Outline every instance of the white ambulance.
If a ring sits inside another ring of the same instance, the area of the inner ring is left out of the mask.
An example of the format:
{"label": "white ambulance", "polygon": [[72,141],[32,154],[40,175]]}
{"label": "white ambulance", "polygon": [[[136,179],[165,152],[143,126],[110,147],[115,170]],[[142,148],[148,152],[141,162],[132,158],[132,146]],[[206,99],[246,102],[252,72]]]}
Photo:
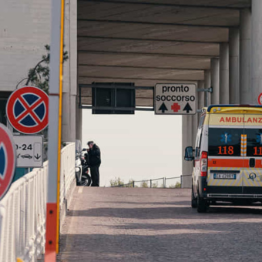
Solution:
{"label": "white ambulance", "polygon": [[210,204],[222,201],[231,202],[244,205],[249,205],[255,202],[262,202],[262,106],[249,106],[245,105],[241,106],[229,105],[214,105],[204,108],[201,116],[197,134],[195,148],[191,147],[187,147],[185,151],[185,160],[189,161],[193,161],[192,188],[192,200],[191,204],[193,208],[197,208],[198,212],[206,212]]}

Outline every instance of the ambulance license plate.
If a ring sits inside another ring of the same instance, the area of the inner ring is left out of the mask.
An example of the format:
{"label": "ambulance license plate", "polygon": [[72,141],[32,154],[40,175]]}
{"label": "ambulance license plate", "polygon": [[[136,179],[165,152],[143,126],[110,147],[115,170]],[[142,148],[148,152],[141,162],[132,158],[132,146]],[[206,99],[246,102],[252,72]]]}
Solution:
{"label": "ambulance license plate", "polygon": [[236,179],[236,174],[224,173],[215,173],[214,175],[214,179]]}

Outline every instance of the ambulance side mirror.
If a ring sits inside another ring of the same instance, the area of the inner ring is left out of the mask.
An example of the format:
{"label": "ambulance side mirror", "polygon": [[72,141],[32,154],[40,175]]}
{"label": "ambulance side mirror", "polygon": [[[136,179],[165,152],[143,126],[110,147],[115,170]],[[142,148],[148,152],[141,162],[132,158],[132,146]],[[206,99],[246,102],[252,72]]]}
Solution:
{"label": "ambulance side mirror", "polygon": [[192,146],[188,146],[190,147],[186,147],[185,152],[184,160],[187,161],[193,161],[194,159],[193,151],[194,153],[194,151]]}

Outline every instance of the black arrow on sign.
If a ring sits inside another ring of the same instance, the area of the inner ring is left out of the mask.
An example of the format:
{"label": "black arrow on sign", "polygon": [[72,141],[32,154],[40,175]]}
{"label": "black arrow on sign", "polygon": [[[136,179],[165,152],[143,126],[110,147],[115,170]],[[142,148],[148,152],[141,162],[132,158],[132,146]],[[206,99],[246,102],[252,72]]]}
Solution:
{"label": "black arrow on sign", "polygon": [[183,111],[187,111],[187,113],[190,113],[188,112],[193,111],[189,103],[187,103],[183,110]]}
{"label": "black arrow on sign", "polygon": [[162,104],[159,108],[160,111],[161,109],[162,113],[166,113],[164,112],[169,110],[167,108],[165,104],[166,103],[162,103]]}
{"label": "black arrow on sign", "polygon": [[42,156],[37,154],[35,157],[37,160],[41,158],[41,157]]}

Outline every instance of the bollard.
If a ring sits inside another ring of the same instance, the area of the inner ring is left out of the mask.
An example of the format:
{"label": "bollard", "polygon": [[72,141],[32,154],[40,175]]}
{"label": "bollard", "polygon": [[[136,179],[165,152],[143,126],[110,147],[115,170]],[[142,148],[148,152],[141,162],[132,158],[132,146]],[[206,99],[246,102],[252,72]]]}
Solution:
{"label": "bollard", "polygon": [[163,188],[165,188],[165,178],[163,176]]}
{"label": "bollard", "polygon": [[135,181],[133,181],[133,189],[135,186]]}
{"label": "bollard", "polygon": [[150,188],[152,188],[152,180],[150,180]]}

